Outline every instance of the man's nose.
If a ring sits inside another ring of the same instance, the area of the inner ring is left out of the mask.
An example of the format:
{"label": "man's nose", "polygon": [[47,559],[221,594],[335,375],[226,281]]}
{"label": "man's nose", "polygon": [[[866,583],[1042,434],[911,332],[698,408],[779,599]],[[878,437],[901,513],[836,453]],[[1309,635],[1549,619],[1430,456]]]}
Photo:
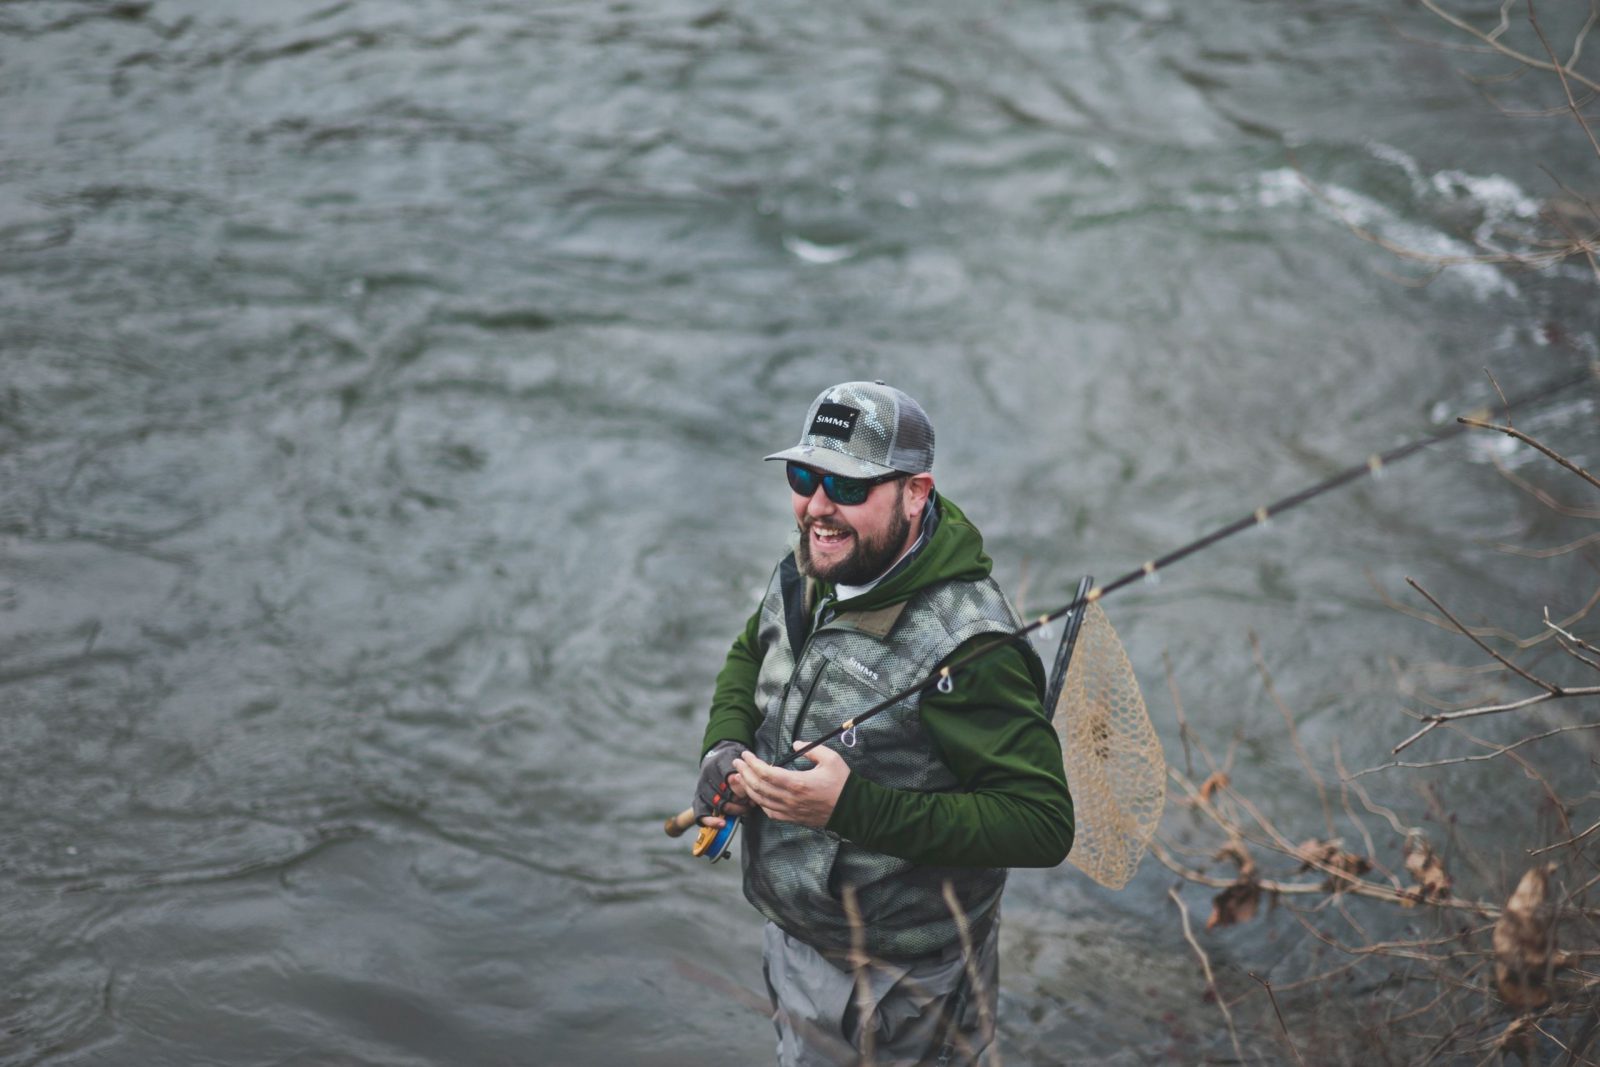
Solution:
{"label": "man's nose", "polygon": [[816,517],[828,516],[837,512],[837,506],[826,494],[820,484],[808,500],[806,514]]}

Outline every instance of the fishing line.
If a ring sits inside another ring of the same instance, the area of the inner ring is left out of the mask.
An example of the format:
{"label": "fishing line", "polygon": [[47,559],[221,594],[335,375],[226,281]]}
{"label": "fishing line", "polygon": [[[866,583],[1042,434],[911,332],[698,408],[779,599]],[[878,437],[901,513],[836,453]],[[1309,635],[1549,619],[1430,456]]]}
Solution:
{"label": "fishing line", "polygon": [[[1093,604],[1139,580],[1151,580],[1168,567],[1238,533],[1263,524],[1326,493],[1364,477],[1380,475],[1384,469],[1432,445],[1451,439],[1471,428],[1466,420],[1481,422],[1550,397],[1590,379],[1600,377],[1600,364],[1594,364],[1580,373],[1503,402],[1499,407],[1482,407],[1429,434],[1386,451],[1372,454],[1363,462],[1345,468],[1316,483],[1262,507],[1121,576],[1102,586],[1093,586],[1062,607],[1047,612],[1013,632],[951,660],[920,681],[884,699],[801,748],[774,760],[771,766],[785,768],[818,747],[847,733],[854,737],[859,727],[892,705],[931,688],[947,694],[954,686],[954,673],[1084,607]],[[667,835],[677,837],[696,823],[692,807],[665,822]]]}

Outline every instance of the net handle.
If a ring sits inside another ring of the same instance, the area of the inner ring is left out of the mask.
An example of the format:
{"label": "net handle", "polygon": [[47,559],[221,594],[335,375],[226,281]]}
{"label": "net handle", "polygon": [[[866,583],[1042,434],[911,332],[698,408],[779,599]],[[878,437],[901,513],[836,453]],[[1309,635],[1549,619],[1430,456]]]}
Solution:
{"label": "net handle", "polygon": [[1073,602],[1078,607],[1065,618],[1063,636],[1055,658],[1043,707],[1046,714],[1053,717],[1067,675],[1081,625],[1088,607],[1086,598],[1093,585],[1092,576],[1085,575],[1080,582]]}

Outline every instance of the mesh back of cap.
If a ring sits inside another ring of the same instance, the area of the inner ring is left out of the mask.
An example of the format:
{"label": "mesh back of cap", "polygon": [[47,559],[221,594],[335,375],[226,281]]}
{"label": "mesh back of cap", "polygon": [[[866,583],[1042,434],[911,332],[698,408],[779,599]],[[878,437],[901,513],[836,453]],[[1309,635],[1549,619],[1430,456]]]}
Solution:
{"label": "mesh back of cap", "polygon": [[1118,890],[1130,880],[1159,822],[1165,795],[1165,761],[1132,668],[1114,629],[1097,603],[1088,603],[1066,678],[1052,715],[1054,727],[1061,739],[1067,778],[1075,803],[1076,837],[1069,858],[1074,865],[1099,884]]}
{"label": "mesh back of cap", "polygon": [[901,471],[919,473],[932,470],[934,454],[934,432],[930,420],[918,402],[900,390],[893,390],[897,403],[896,431],[887,465]]}

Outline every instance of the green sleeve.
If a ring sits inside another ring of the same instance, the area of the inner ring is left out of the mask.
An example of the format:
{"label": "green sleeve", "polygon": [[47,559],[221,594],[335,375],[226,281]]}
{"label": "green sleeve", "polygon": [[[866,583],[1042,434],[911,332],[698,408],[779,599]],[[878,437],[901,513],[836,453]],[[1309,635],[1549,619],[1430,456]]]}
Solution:
{"label": "green sleeve", "polygon": [[[892,789],[852,773],[826,828],[859,845],[920,864],[969,867],[1047,867],[1057,865],[1069,852],[1074,836],[1073,804],[1066,784],[1059,739],[1041,707],[1045,673],[1037,657],[1014,646],[983,658],[955,674],[952,693],[926,693],[921,704],[922,721],[942,759],[960,783],[960,792],[928,793]],[[995,638],[982,635],[963,644],[950,659]]]}
{"label": "green sleeve", "polygon": [[716,680],[707,727],[702,740],[701,757],[720,740],[732,740],[753,747],[761,717],[755,703],[756,686],[762,659],[758,638],[760,612],[758,608],[734,643]]}

